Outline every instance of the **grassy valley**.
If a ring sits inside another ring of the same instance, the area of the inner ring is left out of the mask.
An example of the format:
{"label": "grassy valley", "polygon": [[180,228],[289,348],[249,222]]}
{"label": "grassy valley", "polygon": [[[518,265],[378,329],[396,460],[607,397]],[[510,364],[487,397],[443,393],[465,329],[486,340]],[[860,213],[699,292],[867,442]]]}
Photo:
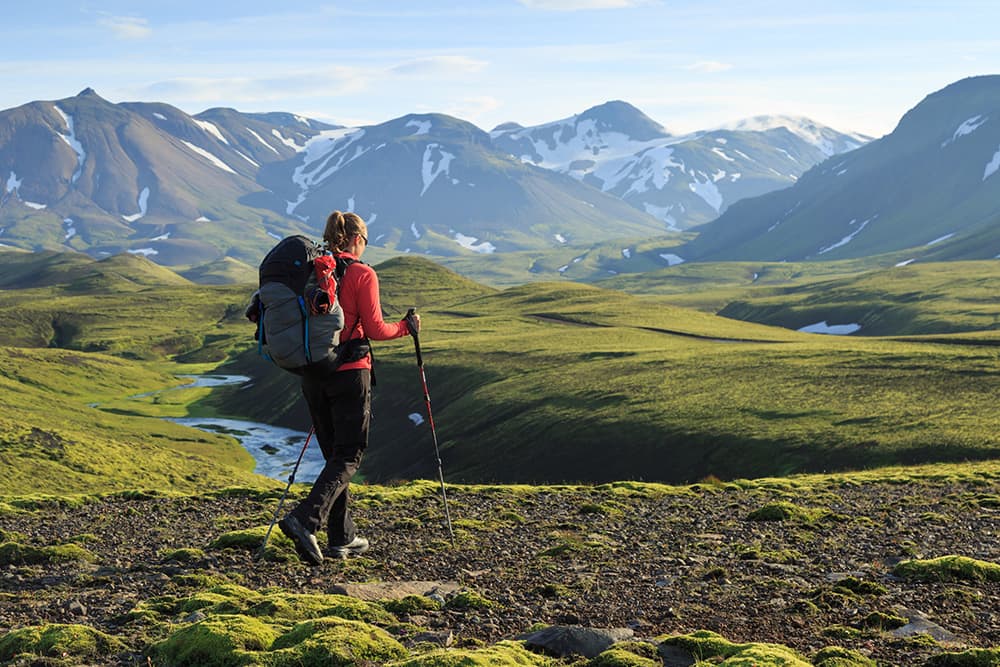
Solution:
{"label": "grassy valley", "polygon": [[[681,664],[847,666],[997,664],[998,544],[1000,346],[989,316],[998,263],[886,267],[850,264],[690,265],[592,286],[561,280],[497,289],[473,282],[420,257],[400,256],[378,265],[387,320],[417,306],[423,317],[422,343],[457,542],[449,542],[436,483],[430,430],[408,418],[425,410],[411,339],[377,343],[376,420],[356,497],[359,527],[374,542],[372,556],[310,568],[298,561],[285,537],[274,534],[262,560],[253,560],[285,484],[254,475],[251,456],[230,437],[183,427],[161,417],[230,415],[304,428],[308,423],[294,378],[260,361],[242,311],[252,285],[197,285],[135,256],[95,262],[51,254],[32,267],[21,253],[6,253],[0,273],[0,515],[0,627],[0,664],[286,665],[306,664],[651,666]],[[791,319],[761,317],[765,324],[717,316],[715,308],[738,301],[759,308],[812,308],[801,317],[834,320],[838,307],[884,313],[885,335],[839,337],[798,333]],[[627,629],[587,656],[552,653],[525,633],[576,627]],[[235,371],[254,378],[242,387],[160,391],[186,382],[177,375]],[[438,598],[397,587],[430,580]]]}

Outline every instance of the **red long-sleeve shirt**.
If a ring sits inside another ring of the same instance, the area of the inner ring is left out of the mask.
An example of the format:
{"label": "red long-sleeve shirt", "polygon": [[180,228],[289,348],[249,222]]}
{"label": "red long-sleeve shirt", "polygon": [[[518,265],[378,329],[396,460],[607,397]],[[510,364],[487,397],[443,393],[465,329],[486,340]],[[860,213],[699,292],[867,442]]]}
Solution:
{"label": "red long-sleeve shirt", "polygon": [[[342,332],[342,342],[351,339],[368,338],[372,340],[388,340],[409,335],[409,331],[405,321],[388,323],[383,320],[379,292],[379,284],[377,275],[373,268],[360,262],[357,257],[349,253],[340,253],[343,257],[355,260],[345,271],[341,281],[338,298],[344,313],[344,328]],[[344,364],[337,370],[371,369],[371,356],[368,355],[361,360]]]}

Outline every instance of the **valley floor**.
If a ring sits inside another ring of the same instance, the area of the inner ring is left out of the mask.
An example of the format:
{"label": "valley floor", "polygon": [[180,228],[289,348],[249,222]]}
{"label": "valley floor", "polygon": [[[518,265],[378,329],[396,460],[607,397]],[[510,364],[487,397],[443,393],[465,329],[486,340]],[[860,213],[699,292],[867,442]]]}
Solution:
{"label": "valley floor", "polygon": [[[253,545],[221,549],[210,546],[224,533],[266,526],[277,505],[277,495],[249,491],[186,497],[112,496],[67,506],[15,504],[0,514],[0,533],[5,539],[39,547],[74,541],[93,554],[93,563],[23,564],[10,557],[0,570],[0,629],[55,623],[84,623],[124,641],[128,649],[108,658],[110,664],[146,664],[147,647],[164,632],[128,612],[157,595],[190,596],[201,581],[229,581],[257,591],[278,589],[298,593],[324,593],[345,582],[430,580],[456,582],[495,604],[424,612],[405,619],[434,632],[452,631],[457,647],[489,645],[518,636],[537,623],[632,628],[639,639],[709,629],[735,642],[771,642],[791,647],[807,659],[831,644],[853,649],[883,665],[924,665],[931,656],[972,648],[1000,648],[1000,565],[1000,519],[1000,467],[987,463],[983,469],[965,465],[958,474],[910,473],[878,477],[819,477],[679,487],[623,483],[596,487],[449,487],[457,546],[450,547],[437,488],[427,482],[393,487],[358,487],[356,513],[362,534],[372,539],[372,550],[363,557],[309,567],[293,559],[283,563],[280,549],[260,562],[253,561]],[[973,558],[986,569],[953,572],[943,580],[920,580],[895,569],[900,561],[951,555]],[[903,636],[919,616],[931,621],[919,635]]]}

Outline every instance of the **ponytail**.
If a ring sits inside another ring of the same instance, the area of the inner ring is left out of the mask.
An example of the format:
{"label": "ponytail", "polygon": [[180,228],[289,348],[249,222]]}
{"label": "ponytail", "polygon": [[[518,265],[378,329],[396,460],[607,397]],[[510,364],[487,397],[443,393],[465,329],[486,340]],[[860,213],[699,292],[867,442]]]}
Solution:
{"label": "ponytail", "polygon": [[323,236],[323,240],[331,251],[344,251],[354,236],[360,234],[367,237],[367,228],[362,218],[353,212],[343,212],[335,210],[328,216]]}

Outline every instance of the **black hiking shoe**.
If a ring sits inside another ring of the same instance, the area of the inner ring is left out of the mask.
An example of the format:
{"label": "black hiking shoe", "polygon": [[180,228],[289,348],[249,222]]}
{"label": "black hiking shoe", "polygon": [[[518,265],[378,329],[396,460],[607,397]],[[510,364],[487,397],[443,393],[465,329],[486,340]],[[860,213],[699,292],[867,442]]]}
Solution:
{"label": "black hiking shoe", "polygon": [[357,556],[367,551],[370,546],[369,541],[365,538],[358,536],[348,544],[344,545],[330,547],[329,556],[333,558],[340,558],[345,559],[352,556]]}
{"label": "black hiking shoe", "polygon": [[291,513],[278,522],[279,527],[284,534],[293,541],[296,551],[302,560],[311,565],[320,565],[323,560],[323,555],[314,535],[307,530]]}

